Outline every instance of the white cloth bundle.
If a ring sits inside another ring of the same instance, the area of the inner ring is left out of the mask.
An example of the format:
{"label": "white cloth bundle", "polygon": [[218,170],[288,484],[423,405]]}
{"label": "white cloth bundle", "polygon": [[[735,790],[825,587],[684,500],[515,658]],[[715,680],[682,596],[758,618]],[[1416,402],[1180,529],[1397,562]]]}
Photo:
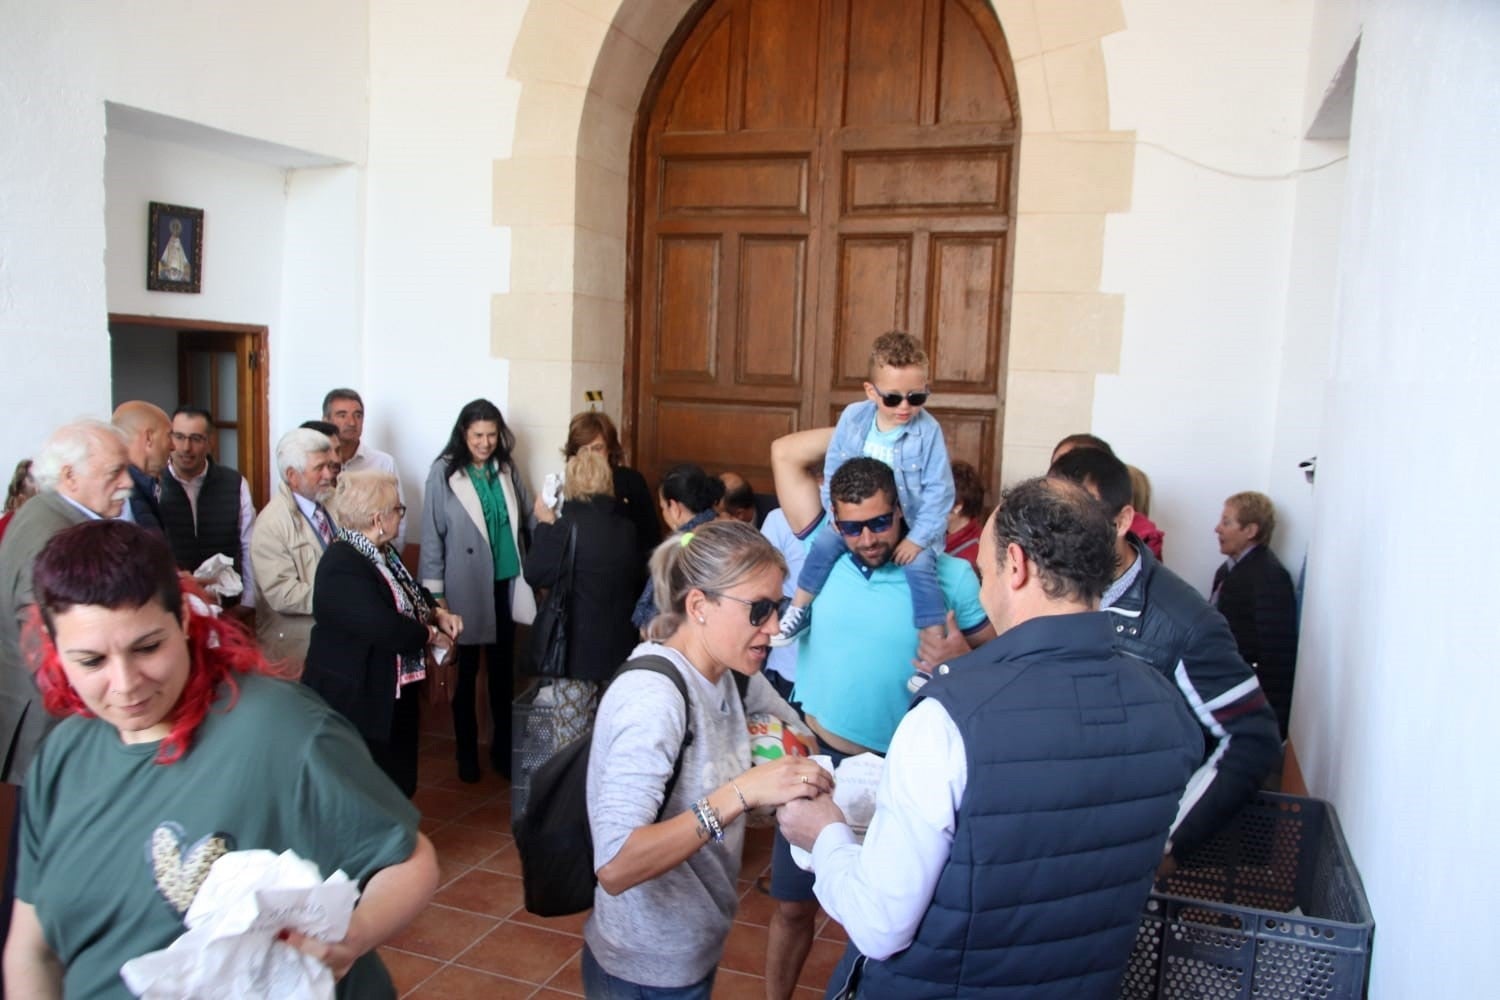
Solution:
{"label": "white cloth bundle", "polygon": [[215,554],[203,562],[193,573],[193,578],[207,591],[220,599],[237,596],[244,591],[243,581],[239,573],[235,570],[232,557],[221,554]]}
{"label": "white cloth bundle", "polygon": [[188,930],[167,948],[129,960],[121,967],[121,976],[131,992],[148,1000],[192,1000],[228,997],[285,1000],[333,1000],[336,986],[328,966],[275,938],[284,927],[327,941],[343,940],[359,891],[341,870],[321,881],[317,866],[288,850],[280,855],[260,849],[223,854],[213,865],[185,915]]}
{"label": "white cloth bundle", "polygon": [[[862,841],[875,812],[877,790],[884,765],[884,758],[872,753],[864,753],[846,758],[837,768],[832,767],[831,758],[825,755],[814,755],[811,759],[835,776],[834,802],[843,812],[848,824],[858,840]],[[794,845],[790,845],[791,856],[796,864],[805,871],[812,869],[812,854]]]}

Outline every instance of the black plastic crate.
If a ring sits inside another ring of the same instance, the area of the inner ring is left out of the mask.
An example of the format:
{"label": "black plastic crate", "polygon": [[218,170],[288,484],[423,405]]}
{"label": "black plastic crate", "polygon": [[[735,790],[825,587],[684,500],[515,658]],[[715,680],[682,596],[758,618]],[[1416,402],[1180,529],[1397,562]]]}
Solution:
{"label": "black plastic crate", "polygon": [[1365,995],[1374,925],[1363,887],[1331,804],[1315,799],[1261,792],[1222,833],[1181,860],[1178,871],[1158,884],[1147,903],[1120,995],[1123,1000],[1358,1000]]}

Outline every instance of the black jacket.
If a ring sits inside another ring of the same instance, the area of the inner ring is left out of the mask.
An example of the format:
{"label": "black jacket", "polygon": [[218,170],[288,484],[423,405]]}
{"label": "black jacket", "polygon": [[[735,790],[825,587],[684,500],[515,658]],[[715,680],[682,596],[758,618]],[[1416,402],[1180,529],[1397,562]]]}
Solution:
{"label": "black jacket", "polygon": [[1157,561],[1142,541],[1131,534],[1129,539],[1142,563],[1139,574],[1121,597],[1105,610],[1115,616],[1116,644],[1121,651],[1150,663],[1178,688],[1197,718],[1205,737],[1205,759],[1183,799],[1187,809],[1172,837],[1173,853],[1186,852],[1217,833],[1257,791],[1262,781],[1278,765],[1282,752],[1275,717],[1252,670],[1240,655],[1225,619],[1192,587]]}
{"label": "black jacket", "polygon": [[640,567],[643,574],[649,558],[662,537],[662,527],[658,512],[657,500],[641,473],[627,466],[618,466],[613,469],[615,500],[614,510],[630,521],[634,526]]}
{"label": "black jacket", "polygon": [[[338,539],[330,544],[317,565],[313,596],[313,625],[302,681],[348,719],[366,739],[381,742],[389,741],[397,685],[398,653],[421,654],[429,638],[428,626],[399,613],[389,585],[376,567],[351,545]],[[415,690],[407,689],[403,697],[417,697]]]}
{"label": "black jacket", "polygon": [[1293,688],[1298,640],[1296,595],[1291,576],[1270,548],[1264,545],[1257,545],[1229,570],[1221,564],[1215,575],[1213,588],[1218,592],[1217,607],[1227,621],[1242,656],[1255,671],[1278,720],[1282,736],[1286,737]]}
{"label": "black jacket", "polygon": [[132,494],[127,501],[136,524],[164,538],[166,534],[162,514],[157,497],[158,484],[156,479],[149,476],[142,470],[132,465],[128,468],[133,485]]}
{"label": "black jacket", "polygon": [[535,588],[551,587],[559,580],[570,524],[577,530],[568,634],[568,678],[599,681],[609,678],[630,653],[639,639],[630,619],[643,579],[638,553],[636,529],[630,520],[614,512],[614,501],[608,497],[596,497],[589,500],[566,502],[555,524],[539,522],[534,530],[532,547],[525,555],[523,567],[527,582]]}

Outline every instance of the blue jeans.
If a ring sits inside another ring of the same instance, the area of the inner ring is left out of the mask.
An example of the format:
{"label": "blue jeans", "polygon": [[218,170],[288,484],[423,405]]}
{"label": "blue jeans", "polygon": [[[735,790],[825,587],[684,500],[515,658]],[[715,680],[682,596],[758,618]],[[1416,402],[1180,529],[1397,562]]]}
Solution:
{"label": "blue jeans", "polygon": [[[911,594],[914,626],[918,629],[943,625],[946,620],[947,606],[938,576],[935,550],[927,547],[914,560],[902,568]],[[797,587],[814,595],[821,592],[838,558],[848,554],[850,559],[857,558],[851,553],[831,520],[826,520],[813,534],[797,583]]]}
{"label": "blue jeans", "polygon": [[698,983],[683,987],[657,987],[638,985],[614,976],[602,969],[585,944],[582,954],[582,976],[586,996],[591,1000],[710,1000],[716,972],[710,972],[708,976]]}

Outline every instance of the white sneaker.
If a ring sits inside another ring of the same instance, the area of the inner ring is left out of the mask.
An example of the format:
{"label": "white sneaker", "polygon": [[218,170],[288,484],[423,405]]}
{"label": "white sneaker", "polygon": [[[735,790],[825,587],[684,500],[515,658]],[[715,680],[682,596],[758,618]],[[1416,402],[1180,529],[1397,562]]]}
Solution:
{"label": "white sneaker", "polygon": [[780,619],[780,632],[771,638],[769,645],[774,648],[780,648],[790,645],[797,640],[798,636],[810,627],[811,607],[789,606],[786,612]]}

